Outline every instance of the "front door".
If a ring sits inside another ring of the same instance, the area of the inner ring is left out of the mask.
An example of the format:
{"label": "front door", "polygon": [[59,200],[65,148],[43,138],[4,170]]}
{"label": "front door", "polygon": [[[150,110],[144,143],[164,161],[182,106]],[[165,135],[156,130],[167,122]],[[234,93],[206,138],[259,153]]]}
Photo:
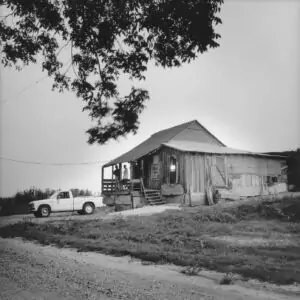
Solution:
{"label": "front door", "polygon": [[150,175],[150,182],[149,187],[154,189],[158,189],[159,188],[160,180],[160,164],[159,157],[160,156],[157,155],[153,156],[153,160],[151,164]]}
{"label": "front door", "polygon": [[70,198],[70,196],[69,192],[60,192],[57,196],[56,202],[54,206],[52,208],[53,211],[72,211],[73,209],[73,198]]}

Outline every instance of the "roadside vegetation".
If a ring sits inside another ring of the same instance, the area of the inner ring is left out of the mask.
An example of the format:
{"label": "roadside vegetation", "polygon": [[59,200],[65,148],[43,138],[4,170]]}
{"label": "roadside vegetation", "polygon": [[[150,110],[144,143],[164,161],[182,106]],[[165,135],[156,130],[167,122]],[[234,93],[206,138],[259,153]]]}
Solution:
{"label": "roadside vegetation", "polygon": [[219,271],[228,274],[238,274],[246,278],[254,278],[259,280],[282,284],[300,283],[300,199],[286,199],[281,200],[247,203],[233,207],[205,209],[195,208],[179,211],[170,211],[152,216],[104,219],[96,220],[69,220],[59,224],[51,221],[42,224],[27,222],[20,223],[0,228],[1,237],[21,237],[31,240],[36,240],[45,245],[54,244],[60,247],[70,247],[75,248],[79,251],[94,251],[119,256],[128,255],[148,262],[159,263],[171,263],[186,267],[186,274],[195,275],[204,268]]}
{"label": "roadside vegetation", "polygon": [[[12,197],[0,198],[0,216],[6,216],[16,214],[28,214],[28,203],[35,200],[40,200],[45,199],[51,196],[55,191],[54,189],[50,189],[48,188],[44,190],[33,188],[29,189],[18,192]],[[92,192],[86,189],[71,188],[74,197],[83,196],[91,196]]]}

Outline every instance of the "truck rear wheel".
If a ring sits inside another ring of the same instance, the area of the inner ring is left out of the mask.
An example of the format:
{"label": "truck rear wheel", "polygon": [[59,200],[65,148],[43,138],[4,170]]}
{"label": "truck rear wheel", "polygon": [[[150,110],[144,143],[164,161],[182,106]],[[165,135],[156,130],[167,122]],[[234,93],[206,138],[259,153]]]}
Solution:
{"label": "truck rear wheel", "polygon": [[44,206],[40,206],[38,210],[38,212],[41,217],[49,217],[50,213],[50,207],[47,205],[42,205]]}
{"label": "truck rear wheel", "polygon": [[93,214],[93,213],[95,209],[94,205],[91,203],[85,203],[83,207],[83,210],[84,214],[89,215],[89,214]]}

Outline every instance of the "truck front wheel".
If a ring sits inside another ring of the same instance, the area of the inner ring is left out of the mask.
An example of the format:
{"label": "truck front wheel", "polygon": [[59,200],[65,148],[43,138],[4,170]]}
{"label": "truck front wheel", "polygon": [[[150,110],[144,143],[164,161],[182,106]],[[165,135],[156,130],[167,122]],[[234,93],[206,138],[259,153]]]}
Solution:
{"label": "truck front wheel", "polygon": [[38,212],[40,211],[37,211],[33,213],[36,218],[37,218],[41,217],[40,213]]}
{"label": "truck front wheel", "polygon": [[88,214],[93,214],[93,213],[95,209],[94,205],[91,203],[85,203],[83,207],[83,210],[84,214],[90,215]]}
{"label": "truck front wheel", "polygon": [[49,217],[50,213],[50,207],[48,205],[44,205],[40,207],[39,206],[38,212],[41,217]]}

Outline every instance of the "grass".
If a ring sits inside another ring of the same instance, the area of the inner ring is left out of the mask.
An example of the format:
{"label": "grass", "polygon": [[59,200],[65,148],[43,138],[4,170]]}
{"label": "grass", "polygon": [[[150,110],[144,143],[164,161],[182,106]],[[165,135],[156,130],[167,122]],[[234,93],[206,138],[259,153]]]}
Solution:
{"label": "grass", "polygon": [[[218,207],[208,210],[198,209],[182,211],[171,211],[151,216],[123,218],[117,217],[111,220],[68,220],[63,223],[50,222],[39,224],[24,222],[0,228],[0,237],[23,237],[30,240],[36,240],[45,245],[54,244],[60,247],[71,247],[76,248],[80,251],[94,251],[119,256],[129,255],[147,262],[160,263],[171,263],[186,267],[188,275],[193,275],[203,268],[231,274],[237,273],[247,278],[252,278],[280,284],[300,283],[300,198],[271,202],[244,204],[237,207],[229,207],[225,209]],[[243,239],[251,241],[245,244],[240,243]],[[255,239],[266,243],[252,243]]]}
{"label": "grass", "polygon": [[201,268],[197,266],[189,266],[181,270],[181,273],[189,276],[193,276],[197,275],[201,272]]}

